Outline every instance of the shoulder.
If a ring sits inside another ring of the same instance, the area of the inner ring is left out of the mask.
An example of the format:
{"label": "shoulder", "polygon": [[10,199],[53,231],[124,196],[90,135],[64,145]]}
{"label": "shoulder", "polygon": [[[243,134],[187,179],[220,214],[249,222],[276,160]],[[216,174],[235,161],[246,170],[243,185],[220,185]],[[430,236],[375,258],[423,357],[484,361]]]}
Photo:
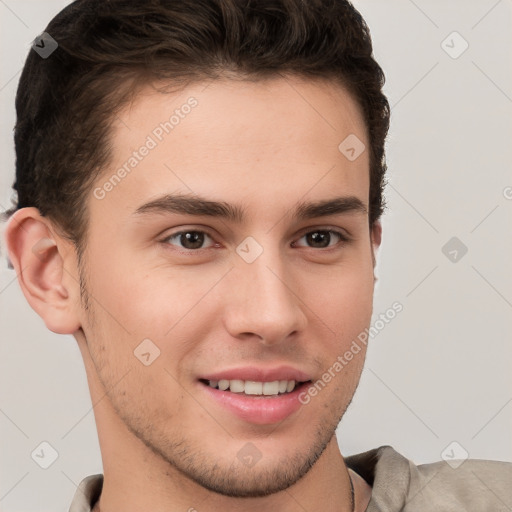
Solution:
{"label": "shoulder", "polygon": [[85,477],[80,483],[76,491],[70,506],[69,512],[90,512],[98,499],[101,493],[103,485],[103,474],[98,474]]}
{"label": "shoulder", "polygon": [[474,459],[441,461],[418,465],[400,454],[390,446],[381,447],[345,458],[346,464],[364,478],[372,487],[372,497],[366,512],[388,512],[401,510],[405,512],[437,511],[504,511],[512,509],[512,463],[506,462]]}

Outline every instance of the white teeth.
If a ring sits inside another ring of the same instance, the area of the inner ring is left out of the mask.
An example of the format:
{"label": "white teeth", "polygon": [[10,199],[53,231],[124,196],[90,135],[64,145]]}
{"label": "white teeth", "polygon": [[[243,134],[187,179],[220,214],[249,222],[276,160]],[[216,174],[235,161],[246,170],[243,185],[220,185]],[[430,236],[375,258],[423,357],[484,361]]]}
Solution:
{"label": "white teeth", "polygon": [[245,394],[257,395],[261,395],[263,392],[263,382],[247,381],[245,383]]}
{"label": "white teeth", "polygon": [[230,382],[229,380],[222,379],[218,382],[218,386],[220,390],[226,390],[229,388]]}
{"label": "white teeth", "polygon": [[272,382],[267,382],[263,383],[263,394],[266,395],[277,395],[279,391],[279,381],[276,381]]}
{"label": "white teeth", "polygon": [[237,379],[233,380],[222,379],[218,381],[213,380],[208,382],[208,386],[224,391],[228,390],[235,393],[244,393],[248,395],[260,395],[273,396],[293,391],[297,384],[297,382],[293,380],[288,381],[286,380],[267,382],[245,381]]}
{"label": "white teeth", "polygon": [[231,380],[230,382],[229,380],[230,385],[229,387],[230,391],[235,392],[244,392],[245,390],[245,382],[241,380]]}

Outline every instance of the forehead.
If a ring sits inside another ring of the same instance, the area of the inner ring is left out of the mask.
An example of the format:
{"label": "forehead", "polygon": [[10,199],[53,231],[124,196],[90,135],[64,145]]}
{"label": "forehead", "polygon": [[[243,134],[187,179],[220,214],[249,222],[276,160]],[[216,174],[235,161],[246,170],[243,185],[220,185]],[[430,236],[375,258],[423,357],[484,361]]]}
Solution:
{"label": "forehead", "polygon": [[[325,138],[326,133],[342,137],[344,131],[351,129],[365,137],[366,130],[359,106],[353,97],[341,84],[325,79],[282,75],[255,81],[227,78],[210,81],[197,82],[182,89],[169,88],[169,84],[152,83],[141,88],[135,98],[117,117],[113,132],[114,138],[122,137],[125,142],[138,142],[130,136],[140,135],[132,130],[139,128],[147,132],[155,122],[165,122],[170,120],[174,128],[181,124],[179,132],[184,136],[196,134],[207,142],[221,142],[223,147],[229,142],[224,139],[226,134],[233,136],[236,128],[244,128],[236,134],[236,142],[246,142],[238,147],[247,149],[247,143],[282,144],[282,137],[292,138],[306,135],[310,137],[320,134]],[[180,123],[192,113],[194,122]],[[293,121],[299,119],[307,124],[293,125]],[[186,106],[194,102],[198,104],[190,109]],[[286,133],[280,133],[278,128],[286,128]],[[204,137],[203,129],[208,130],[208,137]]]}
{"label": "forehead", "polygon": [[330,81],[284,76],[255,82],[226,79],[195,83],[181,90],[162,93],[151,84],[143,88],[132,103],[118,114],[111,135],[112,163],[94,185],[109,189],[100,208],[114,207],[127,213],[134,211],[141,202],[164,192],[196,194],[226,201],[257,203],[258,198],[289,200],[308,194],[308,189],[325,199],[334,184],[367,202],[369,179],[368,151],[363,151],[356,160],[350,160],[343,151],[346,139],[360,145],[355,149],[368,148],[367,130],[358,104],[344,88]]}

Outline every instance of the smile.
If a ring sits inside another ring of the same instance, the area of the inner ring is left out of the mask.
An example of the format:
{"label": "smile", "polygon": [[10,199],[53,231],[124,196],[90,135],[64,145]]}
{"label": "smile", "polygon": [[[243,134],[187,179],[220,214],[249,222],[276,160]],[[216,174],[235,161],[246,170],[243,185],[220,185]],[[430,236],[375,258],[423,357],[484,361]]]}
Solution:
{"label": "smile", "polygon": [[294,380],[278,380],[270,382],[247,381],[236,379],[232,380],[222,379],[218,381],[214,380],[204,380],[209,386],[224,391],[228,391],[248,395],[255,395],[276,396],[279,394],[291,393],[297,385],[303,384],[303,382],[298,382]]}
{"label": "smile", "polygon": [[291,416],[300,409],[303,405],[299,399],[300,394],[306,390],[311,385],[312,381],[300,382],[293,380],[272,381],[270,382],[234,380],[216,380],[199,379],[200,392],[206,394],[208,400],[217,408],[246,422],[261,425],[274,424],[282,421]]}

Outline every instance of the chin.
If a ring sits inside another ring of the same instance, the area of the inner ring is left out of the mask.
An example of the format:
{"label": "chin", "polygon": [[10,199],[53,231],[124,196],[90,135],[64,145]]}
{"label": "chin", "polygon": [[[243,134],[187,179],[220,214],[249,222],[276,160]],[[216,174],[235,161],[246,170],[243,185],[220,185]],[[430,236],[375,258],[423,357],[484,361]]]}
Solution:
{"label": "chin", "polygon": [[298,455],[275,463],[264,465],[263,458],[250,468],[237,460],[228,467],[220,468],[217,464],[207,470],[203,467],[199,472],[190,467],[188,476],[204,488],[221,495],[236,498],[254,498],[268,496],[285,490],[292,486],[308,472],[321,454],[313,454],[313,456],[302,457]]}

